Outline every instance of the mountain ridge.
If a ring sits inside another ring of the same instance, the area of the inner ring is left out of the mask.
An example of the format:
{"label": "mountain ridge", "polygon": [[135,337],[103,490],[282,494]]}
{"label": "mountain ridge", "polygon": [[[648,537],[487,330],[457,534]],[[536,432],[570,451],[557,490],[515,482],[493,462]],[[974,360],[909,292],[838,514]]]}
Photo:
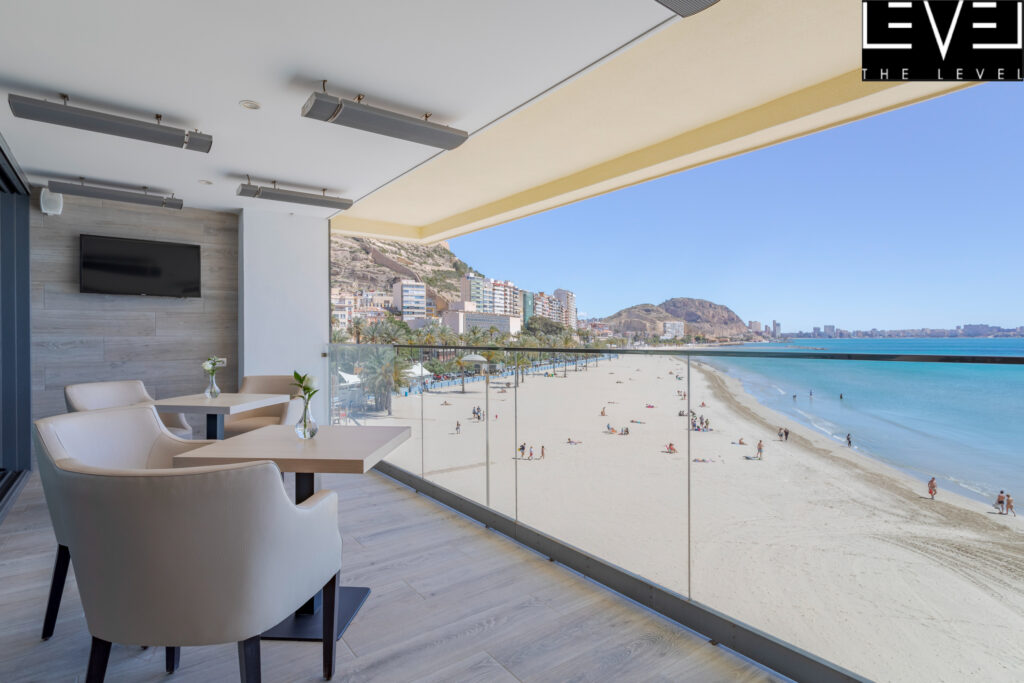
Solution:
{"label": "mountain ridge", "polygon": [[683,297],[669,298],[660,304],[643,303],[628,307],[602,319],[616,331],[623,334],[640,333],[646,336],[663,335],[665,322],[686,322],[686,334],[695,336],[700,335],[707,337],[740,337],[750,332],[743,322],[729,307],[706,300]]}

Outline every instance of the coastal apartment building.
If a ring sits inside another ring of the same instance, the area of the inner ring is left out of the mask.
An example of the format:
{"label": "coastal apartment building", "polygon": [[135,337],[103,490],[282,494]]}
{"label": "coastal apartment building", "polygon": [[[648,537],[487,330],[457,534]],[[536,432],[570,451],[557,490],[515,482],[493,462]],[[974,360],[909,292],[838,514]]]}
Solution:
{"label": "coastal apartment building", "polygon": [[393,284],[393,306],[400,312],[401,318],[406,321],[427,318],[426,289],[424,283],[413,280],[402,279]]}
{"label": "coastal apartment building", "polygon": [[479,312],[521,317],[522,313],[520,298],[520,290],[510,281],[497,280],[480,276],[472,273],[467,273],[460,282],[460,296],[462,300],[473,302]]}
{"label": "coastal apartment building", "polygon": [[524,325],[528,323],[531,317],[535,314],[534,293],[524,290],[520,290],[519,295],[519,306],[521,313],[521,317]]}
{"label": "coastal apartment building", "polygon": [[331,308],[332,324],[343,329],[347,328],[351,321],[357,305],[357,300],[355,295],[339,288],[332,288],[331,295]]}
{"label": "coastal apartment building", "polygon": [[534,311],[534,315],[548,319],[561,324],[565,324],[566,316],[565,310],[562,303],[557,297],[542,292],[538,292],[533,294]]}
{"label": "coastal apartment building", "polygon": [[464,333],[475,327],[485,331],[494,328],[501,332],[508,334],[516,334],[522,330],[522,319],[516,316],[479,311],[473,301],[460,301],[452,304],[449,309],[441,312],[440,317],[443,324],[458,334]]}
{"label": "coastal apartment building", "polygon": [[563,324],[572,329],[576,329],[577,321],[577,312],[575,295],[573,292],[560,288],[554,290],[554,296],[558,299],[562,306],[563,311]]}

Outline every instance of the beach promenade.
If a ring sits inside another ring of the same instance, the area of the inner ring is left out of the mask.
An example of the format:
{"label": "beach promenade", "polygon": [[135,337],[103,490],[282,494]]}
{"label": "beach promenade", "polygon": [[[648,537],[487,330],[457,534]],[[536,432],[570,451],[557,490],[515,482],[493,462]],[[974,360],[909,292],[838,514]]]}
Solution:
{"label": "beach promenade", "polygon": [[[930,501],[925,484],[767,409],[745,393],[738,382],[694,361],[688,406],[710,421],[713,431],[690,433],[687,451],[687,403],[678,393],[686,390],[686,359],[663,356],[626,356],[562,376],[528,376],[517,391],[493,381],[488,402],[481,383],[395,399],[393,417],[376,421],[411,425],[415,436],[388,460],[475,500],[486,500],[484,453],[489,428],[491,506],[529,525],[827,659],[878,681],[1017,681],[1024,666],[1024,520],[994,515],[991,507],[942,491]],[[490,404],[488,424],[472,418],[472,409]],[[534,460],[516,459],[520,443],[534,450]],[[777,440],[780,425],[790,429],[789,442]],[[754,460],[758,439],[764,442],[764,460]],[[670,441],[679,449],[675,455],[665,452]]]}

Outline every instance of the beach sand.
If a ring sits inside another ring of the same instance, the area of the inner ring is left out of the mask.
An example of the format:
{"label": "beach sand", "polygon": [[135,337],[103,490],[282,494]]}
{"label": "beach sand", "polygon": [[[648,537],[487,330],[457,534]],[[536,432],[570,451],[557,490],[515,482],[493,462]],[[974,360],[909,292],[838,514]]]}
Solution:
{"label": "beach sand", "polygon": [[[687,433],[686,404],[676,393],[685,390],[686,359],[663,356],[627,356],[556,376],[529,375],[518,388],[501,389],[513,378],[491,381],[488,423],[472,419],[472,406],[486,406],[483,382],[394,400],[394,416],[374,423],[409,424],[415,435],[388,460],[481,503],[487,499],[485,444],[490,446],[490,505],[526,524],[860,674],[879,681],[1020,681],[1024,664],[1024,520],[995,515],[991,507],[940,490],[934,502],[927,497],[925,484],[761,406],[733,379],[693,362],[689,407],[711,420],[712,432]],[[516,460],[518,443],[534,449],[534,460]],[[607,433],[606,425],[631,428],[629,437]],[[758,439],[765,441],[764,460],[752,460]],[[778,426],[790,427],[789,442],[778,441]],[[664,452],[670,440],[680,453]]]}

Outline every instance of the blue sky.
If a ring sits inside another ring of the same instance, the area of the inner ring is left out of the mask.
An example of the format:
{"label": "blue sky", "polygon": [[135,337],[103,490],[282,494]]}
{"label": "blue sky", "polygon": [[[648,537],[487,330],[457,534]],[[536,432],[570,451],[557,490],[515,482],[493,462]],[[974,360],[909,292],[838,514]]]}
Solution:
{"label": "blue sky", "polygon": [[979,86],[910,107],[451,240],[453,253],[488,276],[513,280],[520,288],[550,292],[558,286],[576,291],[579,311],[602,317],[633,304],[661,302],[672,297],[704,298],[731,307],[743,320],[779,320],[787,332],[831,323],[846,329],[944,327],[979,322],[1007,326],[1024,325],[1024,227],[1021,203],[1024,190],[1024,84],[1000,83]]}

